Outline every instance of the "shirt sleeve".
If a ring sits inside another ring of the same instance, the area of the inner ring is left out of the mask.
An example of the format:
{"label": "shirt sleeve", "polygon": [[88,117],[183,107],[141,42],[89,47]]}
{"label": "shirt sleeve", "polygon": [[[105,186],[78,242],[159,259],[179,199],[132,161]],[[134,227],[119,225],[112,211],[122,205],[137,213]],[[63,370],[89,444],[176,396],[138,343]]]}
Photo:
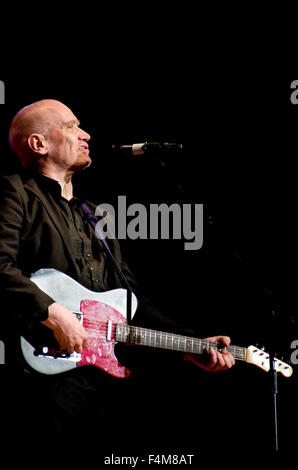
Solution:
{"label": "shirt sleeve", "polygon": [[7,326],[12,321],[16,322],[17,326],[28,326],[32,323],[46,319],[48,315],[48,308],[54,301],[31,281],[29,277],[24,274],[18,265],[19,252],[20,248],[22,232],[26,224],[25,205],[25,191],[21,187],[21,183],[17,174],[0,178],[0,292],[5,305],[4,322]]}

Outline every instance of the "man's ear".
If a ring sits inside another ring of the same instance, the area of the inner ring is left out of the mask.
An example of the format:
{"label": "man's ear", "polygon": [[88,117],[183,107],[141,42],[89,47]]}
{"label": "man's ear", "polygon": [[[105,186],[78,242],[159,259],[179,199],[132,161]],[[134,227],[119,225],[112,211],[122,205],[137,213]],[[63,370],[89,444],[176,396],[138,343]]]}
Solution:
{"label": "man's ear", "polygon": [[33,152],[38,153],[42,155],[46,154],[48,150],[46,141],[43,135],[41,134],[33,133],[27,138],[28,145]]}

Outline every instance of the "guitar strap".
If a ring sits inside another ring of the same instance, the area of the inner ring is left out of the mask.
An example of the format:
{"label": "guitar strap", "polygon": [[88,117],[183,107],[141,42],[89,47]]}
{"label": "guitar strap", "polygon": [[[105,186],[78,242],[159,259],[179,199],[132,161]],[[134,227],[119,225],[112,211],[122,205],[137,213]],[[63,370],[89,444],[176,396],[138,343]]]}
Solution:
{"label": "guitar strap", "polygon": [[97,217],[91,212],[86,203],[82,203],[81,207],[85,214],[87,215],[90,222],[94,229],[96,236],[101,240],[108,255],[120,279],[124,284],[127,290],[127,320],[129,324],[131,321],[132,297],[132,290],[128,282],[128,281],[111,251],[109,247],[105,237],[98,223]]}

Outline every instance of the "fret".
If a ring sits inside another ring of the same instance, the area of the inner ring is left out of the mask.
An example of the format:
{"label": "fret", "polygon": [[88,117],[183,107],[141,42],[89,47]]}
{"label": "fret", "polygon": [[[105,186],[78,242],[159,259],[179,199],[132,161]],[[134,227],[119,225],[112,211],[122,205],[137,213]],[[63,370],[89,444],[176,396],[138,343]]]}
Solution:
{"label": "fret", "polygon": [[[223,349],[221,344],[214,342],[186,336],[180,335],[139,327],[132,326],[125,324],[115,324],[115,340],[121,342],[149,346],[162,349],[166,349],[197,354],[208,354],[211,346],[215,350],[221,351]],[[246,348],[237,346],[230,345],[226,349],[233,355],[235,359],[245,361],[246,359]]]}
{"label": "fret", "polygon": [[168,333],[166,335],[167,340],[167,344],[168,348],[172,350],[173,348],[173,335]]}
{"label": "fret", "polygon": [[227,349],[236,359],[244,361],[246,360],[246,348],[244,347],[235,346],[231,345],[230,347],[229,345]]}
{"label": "fret", "polygon": [[147,332],[148,331],[144,328],[141,329],[142,333],[142,337],[145,344],[146,344]]}
{"label": "fret", "polygon": [[146,329],[142,328],[140,328],[141,336],[142,340],[146,343],[146,339],[147,333]]}
{"label": "fret", "polygon": [[[199,339],[197,341],[197,351],[196,349],[195,353],[200,354],[202,354],[204,351],[202,347],[203,341]],[[206,350],[207,353],[209,353],[209,343],[207,343]]]}
{"label": "fret", "polygon": [[155,330],[154,344],[155,347],[157,347],[158,332],[156,331]]}
{"label": "fret", "polygon": [[[156,347],[160,347],[161,345],[161,335],[159,331],[159,334],[156,335]],[[158,345],[158,341],[159,339],[159,343]]]}
{"label": "fret", "polygon": [[162,345],[162,348],[169,349],[169,350],[173,349],[173,342],[172,335],[168,333],[164,332],[162,332],[162,336],[163,340],[161,347]]}
{"label": "fret", "polygon": [[187,338],[186,341],[185,353],[186,352],[193,352],[191,351],[192,341],[191,343],[191,338]]}
{"label": "fret", "polygon": [[166,348],[167,349],[169,348],[168,337],[168,333],[163,332],[163,342],[162,347]]}
{"label": "fret", "polygon": [[152,330],[147,331],[149,332],[149,339],[147,345],[149,342],[149,346],[152,346]]}
{"label": "fret", "polygon": [[172,335],[173,341],[173,350],[175,350],[179,351],[179,336],[177,335]]}

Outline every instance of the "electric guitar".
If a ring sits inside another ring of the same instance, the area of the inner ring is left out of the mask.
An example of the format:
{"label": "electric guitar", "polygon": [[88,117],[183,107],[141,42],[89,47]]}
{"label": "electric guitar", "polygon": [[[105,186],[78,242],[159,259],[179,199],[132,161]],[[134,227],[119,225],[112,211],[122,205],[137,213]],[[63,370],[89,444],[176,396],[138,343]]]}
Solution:
{"label": "electric guitar", "polygon": [[[222,350],[223,346],[218,343],[191,337],[129,325],[126,319],[126,289],[119,289],[103,292],[92,292],[65,274],[53,269],[42,269],[31,275],[31,280],[42,290],[56,301],[70,310],[78,317],[88,334],[88,346],[79,353],[75,352],[71,354],[61,350],[51,330],[40,323],[31,329],[29,334],[21,337],[21,349],[24,359],[31,368],[43,374],[55,374],[62,373],[80,366],[89,365],[97,366],[113,376],[123,378],[130,376],[130,370],[118,363],[114,350],[115,344],[119,342],[191,353],[200,355],[208,353],[211,346],[216,350]],[[270,371],[270,359],[268,354],[254,346],[244,347],[230,345],[226,349],[238,360],[253,364],[265,371]],[[290,377],[294,371],[291,366],[275,358],[275,369],[285,377]],[[137,308],[137,300],[133,293],[132,298],[132,318]]]}

